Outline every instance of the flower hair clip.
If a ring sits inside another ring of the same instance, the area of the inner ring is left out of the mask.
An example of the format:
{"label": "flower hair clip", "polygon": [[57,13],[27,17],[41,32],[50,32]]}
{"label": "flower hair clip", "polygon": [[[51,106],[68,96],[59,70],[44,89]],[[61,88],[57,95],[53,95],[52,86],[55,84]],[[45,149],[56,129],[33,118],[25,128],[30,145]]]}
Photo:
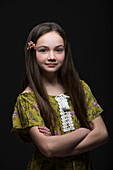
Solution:
{"label": "flower hair clip", "polygon": [[34,43],[31,41],[28,42],[27,50],[34,48],[34,50],[36,50],[36,46],[35,43]]}

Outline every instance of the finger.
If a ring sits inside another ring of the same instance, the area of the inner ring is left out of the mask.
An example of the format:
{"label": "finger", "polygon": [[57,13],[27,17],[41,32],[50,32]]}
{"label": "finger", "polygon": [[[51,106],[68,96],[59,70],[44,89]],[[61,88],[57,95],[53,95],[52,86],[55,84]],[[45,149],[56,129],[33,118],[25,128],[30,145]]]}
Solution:
{"label": "finger", "polygon": [[44,127],[38,127],[38,129],[44,130],[50,132],[50,130],[48,128]]}
{"label": "finger", "polygon": [[51,135],[51,132],[48,131],[44,129],[40,129],[38,130],[42,133],[45,133],[49,135]]}
{"label": "finger", "polygon": [[51,136],[51,134],[44,133],[45,136]]}
{"label": "finger", "polygon": [[40,126],[39,128],[48,130],[49,131],[51,130],[45,126]]}
{"label": "finger", "polygon": [[39,126],[38,129],[43,129],[49,132],[50,132],[50,128],[49,130],[46,126]]}
{"label": "finger", "polygon": [[51,136],[51,133],[49,133],[43,132],[45,133],[40,132],[46,136]]}

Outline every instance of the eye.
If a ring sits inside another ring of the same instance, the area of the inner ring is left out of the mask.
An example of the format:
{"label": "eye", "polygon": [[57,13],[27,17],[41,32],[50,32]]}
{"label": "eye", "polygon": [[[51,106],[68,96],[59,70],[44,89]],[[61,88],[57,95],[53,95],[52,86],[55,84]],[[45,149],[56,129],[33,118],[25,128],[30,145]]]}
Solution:
{"label": "eye", "polygon": [[58,53],[60,53],[64,51],[64,49],[62,48],[57,48],[56,51]]}
{"label": "eye", "polygon": [[43,48],[45,49],[38,49],[38,52],[45,53],[47,52],[47,49]]}

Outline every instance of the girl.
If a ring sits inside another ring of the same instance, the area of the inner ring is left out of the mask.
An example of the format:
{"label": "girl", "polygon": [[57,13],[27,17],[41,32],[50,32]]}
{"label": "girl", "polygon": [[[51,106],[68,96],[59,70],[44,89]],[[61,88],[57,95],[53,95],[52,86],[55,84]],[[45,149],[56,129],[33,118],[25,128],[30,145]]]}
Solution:
{"label": "girl", "polygon": [[15,106],[12,121],[13,119],[13,132],[17,133],[24,142],[32,142],[34,145],[34,151],[28,165],[28,170],[39,170],[43,169],[48,170],[53,169],[60,170],[66,170],[71,169],[82,170],[91,169],[91,164],[89,156],[89,151],[108,141],[108,133],[100,114],[103,110],[99,105],[91,92],[89,86],[85,82],[80,79],[72,59],[70,45],[64,31],[58,24],[49,22],[51,23],[42,23],[33,28],[28,37],[25,48],[25,70],[22,82],[22,89],[17,99]]}

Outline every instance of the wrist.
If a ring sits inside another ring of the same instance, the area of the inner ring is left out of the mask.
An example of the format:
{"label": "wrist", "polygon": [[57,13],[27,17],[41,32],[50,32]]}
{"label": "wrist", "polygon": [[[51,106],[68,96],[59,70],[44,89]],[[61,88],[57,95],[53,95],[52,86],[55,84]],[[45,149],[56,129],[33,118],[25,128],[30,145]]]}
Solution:
{"label": "wrist", "polygon": [[92,131],[87,128],[80,128],[80,132],[83,133],[84,137],[85,137]]}

